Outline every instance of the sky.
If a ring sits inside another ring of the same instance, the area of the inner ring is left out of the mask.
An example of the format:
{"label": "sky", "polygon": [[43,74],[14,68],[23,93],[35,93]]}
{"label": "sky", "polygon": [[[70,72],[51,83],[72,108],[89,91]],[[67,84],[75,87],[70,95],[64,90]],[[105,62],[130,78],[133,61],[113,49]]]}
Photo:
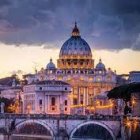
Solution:
{"label": "sky", "polygon": [[34,72],[35,66],[38,70],[42,67],[45,68],[50,58],[53,58],[53,61],[56,65],[56,61],[58,58],[60,49],[64,42],[71,36],[71,32],[75,21],[76,21],[80,30],[81,36],[83,38],[87,41],[91,48],[93,55],[93,59],[95,59],[95,66],[98,62],[99,58],[102,58],[103,63],[106,65],[106,68],[111,67],[112,70],[116,70],[118,74],[127,73],[133,70],[140,70],[140,1],[138,0],[68,0],[0,0],[0,77],[4,77],[17,72],[20,73],[30,73]]}

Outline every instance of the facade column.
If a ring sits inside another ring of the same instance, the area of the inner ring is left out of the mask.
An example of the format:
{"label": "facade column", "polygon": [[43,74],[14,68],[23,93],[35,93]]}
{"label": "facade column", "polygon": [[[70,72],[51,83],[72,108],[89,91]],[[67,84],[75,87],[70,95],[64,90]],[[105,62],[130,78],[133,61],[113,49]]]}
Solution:
{"label": "facade column", "polygon": [[44,113],[46,113],[46,97],[45,95],[44,104]]}
{"label": "facade column", "polygon": [[58,107],[59,111],[58,109],[58,114],[62,113],[62,106],[61,102],[62,102],[59,94],[59,100]]}
{"label": "facade column", "polygon": [[35,112],[39,113],[38,112],[38,108],[37,104],[38,100],[37,98],[37,94],[35,94]]}
{"label": "facade column", "polygon": [[[22,103],[22,113],[27,113],[25,112],[25,95],[23,95],[23,103]],[[34,110],[35,110],[35,101],[34,101]],[[34,99],[35,100],[35,99]]]}
{"label": "facade column", "polygon": [[[89,96],[88,91],[87,89],[86,98],[86,105],[90,104],[89,103],[89,99],[88,98]],[[87,86],[87,88],[88,88],[88,87]]]}
{"label": "facade column", "polygon": [[84,87],[83,100],[83,106],[84,104],[83,109],[83,115],[85,115],[85,111],[86,103],[86,87]]}
{"label": "facade column", "polygon": [[78,95],[78,104],[80,104],[80,89],[81,88],[77,87]]}
{"label": "facade column", "polygon": [[49,94],[47,97],[47,113],[49,113]]}

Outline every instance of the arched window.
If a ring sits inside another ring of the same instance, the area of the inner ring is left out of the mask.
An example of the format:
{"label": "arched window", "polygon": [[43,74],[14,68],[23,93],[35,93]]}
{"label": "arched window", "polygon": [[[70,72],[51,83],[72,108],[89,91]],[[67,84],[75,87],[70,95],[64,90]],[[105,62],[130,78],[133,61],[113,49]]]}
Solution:
{"label": "arched window", "polygon": [[51,100],[51,105],[54,106],[55,104],[55,97],[52,97]]}

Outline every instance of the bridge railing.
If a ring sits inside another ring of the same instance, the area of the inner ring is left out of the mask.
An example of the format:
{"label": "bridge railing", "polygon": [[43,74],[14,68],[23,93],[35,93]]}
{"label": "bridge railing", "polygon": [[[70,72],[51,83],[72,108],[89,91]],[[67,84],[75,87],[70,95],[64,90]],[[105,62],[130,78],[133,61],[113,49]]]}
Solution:
{"label": "bridge railing", "polygon": [[100,120],[113,121],[117,121],[121,120],[121,116],[105,115],[95,115],[97,114],[91,115],[68,115],[62,114],[58,115],[48,114],[17,114],[7,113],[3,113],[5,114],[0,114],[0,119],[4,118],[5,119],[29,119],[29,118],[32,119],[52,119],[67,120]]}

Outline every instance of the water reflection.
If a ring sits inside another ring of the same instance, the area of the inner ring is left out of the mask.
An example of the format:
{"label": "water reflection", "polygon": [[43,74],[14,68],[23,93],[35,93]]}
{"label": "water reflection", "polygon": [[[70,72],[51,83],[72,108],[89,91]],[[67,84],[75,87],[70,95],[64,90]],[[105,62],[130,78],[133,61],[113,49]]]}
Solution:
{"label": "water reflection", "polygon": [[39,138],[31,137],[17,136],[9,136],[9,137],[6,135],[0,135],[0,140],[53,140],[49,138]]}

